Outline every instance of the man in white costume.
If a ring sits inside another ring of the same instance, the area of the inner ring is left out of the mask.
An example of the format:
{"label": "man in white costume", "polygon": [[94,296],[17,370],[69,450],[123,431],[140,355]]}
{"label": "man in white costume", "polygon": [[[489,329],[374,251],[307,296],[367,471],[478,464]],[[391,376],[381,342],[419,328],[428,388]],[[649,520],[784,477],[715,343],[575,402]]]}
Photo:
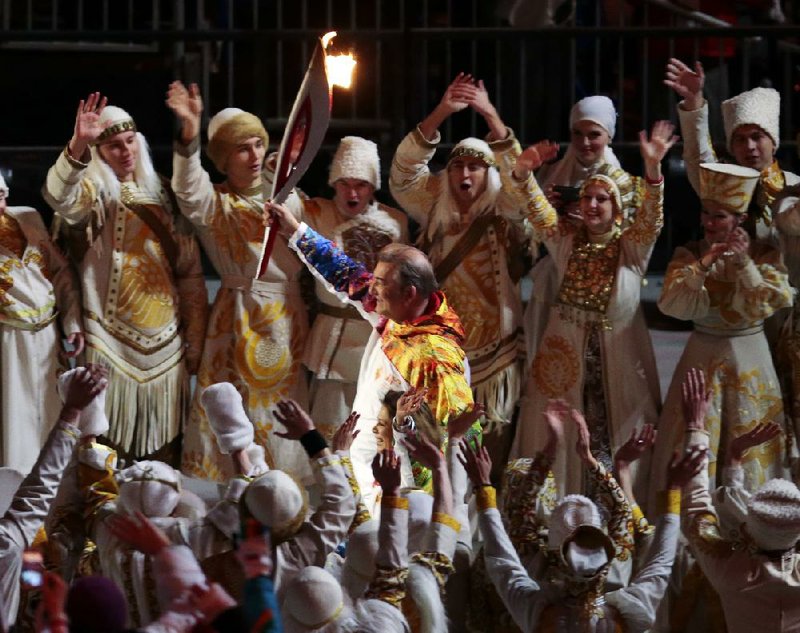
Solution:
{"label": "man in white costume", "polygon": [[81,353],[83,346],[80,309],[80,288],[74,273],[59,250],[51,241],[40,215],[31,207],[7,207],[8,187],[0,174],[0,344],[0,421],[0,464],[27,473],[33,465],[61,406],[55,387],[58,371],[63,369],[59,360],[61,332],[67,335],[67,341],[75,347],[66,356],[74,357]]}
{"label": "man in white costume", "polygon": [[[360,137],[348,136],[341,140],[331,164],[328,183],[336,191],[332,200],[316,197],[304,202],[304,217],[310,227],[339,245],[352,259],[362,262],[369,271],[374,270],[378,251],[391,242],[408,242],[407,218],[403,212],[377,202],[374,195],[381,185],[380,162],[376,143]],[[311,417],[318,422],[323,433],[328,435],[345,420],[352,410],[361,359],[372,330],[368,322],[362,319],[357,310],[340,299],[317,280],[315,286],[318,309],[305,349],[304,364],[312,373],[310,396]]]}
{"label": "man in white costume", "polygon": [[[269,139],[261,121],[254,115],[236,108],[224,108],[209,121],[207,154],[226,180],[215,186],[200,162],[200,133],[203,104],[196,84],[188,89],[177,80],[170,85],[167,102],[181,123],[181,135],[174,148],[172,185],[182,213],[195,226],[200,240],[222,281],[212,307],[198,379],[198,392],[214,383],[231,382],[242,395],[245,408],[255,427],[257,442],[265,448],[268,466],[291,472],[311,483],[311,470],[300,446],[276,435],[274,414],[277,401],[291,397],[305,407],[307,399],[307,386],[301,362],[308,331],[307,310],[303,301],[299,281],[302,264],[282,240],[278,240],[264,272],[258,276],[264,229],[261,213],[270,192],[265,190],[264,161]],[[230,476],[230,466],[218,449],[201,404],[196,395],[187,428],[181,469],[191,476],[224,481]],[[302,204],[294,192],[286,202],[298,218],[302,212]]]}
{"label": "man in white costume", "polygon": [[168,184],[154,171],[147,143],[130,114],[120,108],[106,105],[106,99],[95,92],[79,104],[73,136],[48,172],[43,196],[56,213],[56,226],[63,232],[81,279],[87,361],[105,365],[109,371],[109,387],[106,402],[109,425],[108,439],[127,459],[149,456],[175,461],[180,451],[180,437],[189,400],[189,373],[195,373],[202,349],[208,298],[200,265],[199,250],[189,225],[179,216]]}

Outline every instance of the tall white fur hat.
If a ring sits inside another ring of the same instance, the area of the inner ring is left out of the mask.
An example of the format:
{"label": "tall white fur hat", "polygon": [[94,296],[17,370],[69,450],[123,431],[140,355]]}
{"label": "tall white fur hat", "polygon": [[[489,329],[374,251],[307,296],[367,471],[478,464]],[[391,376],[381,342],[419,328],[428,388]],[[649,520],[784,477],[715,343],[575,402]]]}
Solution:
{"label": "tall white fur hat", "polygon": [[616,110],[611,99],[605,96],[596,95],[586,97],[575,103],[571,109],[569,123],[571,128],[579,121],[590,121],[599,125],[605,129],[612,140],[615,134],[617,114]]}
{"label": "tall white fur hat", "polygon": [[469,137],[462,140],[452,149],[448,159],[448,163],[456,158],[465,156],[480,159],[490,167],[497,167],[494,154],[489,145],[484,141],[479,138]]}
{"label": "tall white fur hat", "polygon": [[321,628],[337,620],[342,614],[345,607],[343,591],[339,583],[330,573],[319,567],[307,566],[288,584],[281,610],[283,617],[293,624],[292,629],[313,631]]}
{"label": "tall white fur hat", "polygon": [[168,517],[176,507],[181,497],[181,486],[180,473],[162,461],[146,461],[136,462],[131,466],[117,473],[116,479],[120,485],[118,501],[120,508],[130,513],[138,511],[149,517]]}
{"label": "tall white fur hat", "polygon": [[[109,423],[105,411],[106,394],[108,390],[103,390],[81,411],[78,424],[81,431],[82,436],[93,435],[103,435],[109,430]],[[69,370],[61,374],[58,379],[57,391],[63,403],[70,385],[73,378],[89,370],[84,367],[78,367]]]}
{"label": "tall white fur hat", "polygon": [[254,518],[271,529],[273,539],[277,542],[284,540],[296,532],[304,520],[307,508],[307,498],[305,492],[291,476],[281,470],[270,470],[252,481],[245,492],[245,501],[247,508]]}
{"label": "tall white fur hat", "polygon": [[241,395],[231,383],[222,382],[211,385],[203,390],[200,400],[205,411],[221,452],[226,455],[238,450],[247,449],[254,440],[254,428],[244,408]]}
{"label": "tall white fur hat", "polygon": [[759,488],[752,496],[747,505],[748,511],[745,523],[748,532],[760,549],[769,551],[776,550],[782,551],[792,548],[800,538],[800,492],[795,484],[785,479],[772,479]]}
{"label": "tall white fur hat", "polygon": [[342,138],[338,146],[330,167],[328,182],[331,186],[338,180],[344,178],[350,178],[362,180],[368,182],[377,190],[381,187],[380,164],[377,145],[373,141],[355,136],[348,136]]}
{"label": "tall white fur hat", "polygon": [[722,111],[727,147],[730,152],[732,136],[736,129],[743,125],[756,125],[762,129],[771,137],[777,150],[780,140],[780,95],[775,89],[758,87],[721,102]]}
{"label": "tall white fur hat", "polygon": [[121,108],[116,106],[107,105],[103,109],[98,120],[105,128],[98,137],[97,143],[101,143],[105,140],[119,133],[130,131],[137,131],[136,125],[132,117],[128,112]]}

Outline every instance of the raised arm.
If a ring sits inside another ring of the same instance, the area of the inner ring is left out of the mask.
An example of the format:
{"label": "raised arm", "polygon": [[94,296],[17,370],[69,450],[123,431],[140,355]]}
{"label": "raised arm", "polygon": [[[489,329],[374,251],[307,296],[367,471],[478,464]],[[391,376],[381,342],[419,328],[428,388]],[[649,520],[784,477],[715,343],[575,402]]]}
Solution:
{"label": "raised arm", "polygon": [[214,189],[208,173],[202,168],[200,157],[200,130],[203,105],[198,86],[192,83],[188,89],[179,81],[175,81],[170,84],[167,94],[166,104],[173,112],[181,125],[180,137],[175,142],[173,150],[173,165],[172,188],[179,202],[180,211],[195,225],[202,226],[209,224],[215,210],[215,202]]}
{"label": "raised arm", "polygon": [[629,438],[617,451],[614,456],[614,467],[618,482],[628,500],[636,532],[640,534],[649,534],[652,529],[638,504],[634,494],[632,481],[631,464],[641,458],[647,451],[651,450],[656,440],[656,431],[652,424],[646,424],[640,429],[633,429]]}
{"label": "raised arm", "polygon": [[673,89],[682,100],[678,105],[678,110],[681,132],[684,140],[683,155],[688,178],[694,190],[699,193],[699,164],[706,162],[718,162],[711,143],[708,122],[708,106],[703,97],[703,90],[705,77],[702,65],[696,61],[694,71],[679,59],[671,58],[667,65],[664,83]]}

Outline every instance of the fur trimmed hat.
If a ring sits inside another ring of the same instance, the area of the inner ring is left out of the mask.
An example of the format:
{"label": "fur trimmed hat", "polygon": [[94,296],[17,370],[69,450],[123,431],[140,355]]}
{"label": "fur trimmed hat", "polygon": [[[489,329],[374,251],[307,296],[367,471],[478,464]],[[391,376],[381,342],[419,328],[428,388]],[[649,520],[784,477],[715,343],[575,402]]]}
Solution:
{"label": "fur trimmed hat", "polygon": [[780,95],[775,89],[758,87],[721,102],[721,106],[727,147],[730,152],[733,132],[742,125],[756,125],[769,135],[773,141],[776,149],[779,147],[780,137]]}
{"label": "fur trimmed hat", "polygon": [[244,408],[241,395],[230,382],[221,382],[209,386],[203,390],[200,399],[222,454],[229,454],[235,451],[247,449],[254,440],[254,428]]}
{"label": "fur trimmed hat", "polygon": [[577,122],[584,121],[590,121],[599,125],[604,128],[612,139],[615,134],[617,114],[616,110],[610,98],[600,95],[586,97],[574,104],[570,112],[569,124],[571,129]]}
{"label": "fur trimmed hat", "polygon": [[168,517],[174,511],[181,497],[181,486],[180,473],[165,463],[158,461],[140,461],[117,473],[116,478],[120,485],[118,502],[120,508],[130,513],[137,511],[141,512],[148,517]]}
{"label": "fur trimmed hat", "polygon": [[106,126],[97,139],[96,144],[100,144],[111,137],[124,132],[131,131],[136,132],[137,128],[132,116],[122,108],[115,106],[107,105],[103,109],[99,117],[100,124]]}
{"label": "fur trimmed hat", "polygon": [[283,617],[293,624],[301,626],[291,626],[292,629],[312,631],[323,627],[337,620],[342,614],[345,608],[344,596],[341,586],[331,574],[320,567],[307,566],[286,586],[281,612]]}
{"label": "fur trimmed hat", "polygon": [[[95,436],[102,435],[108,432],[109,428],[109,422],[105,412],[105,406],[107,390],[104,389],[81,411],[78,423],[82,436],[94,435]],[[57,390],[62,401],[64,402],[71,382],[74,377],[84,372],[88,372],[88,369],[84,367],[77,367],[61,374],[58,379]]]}
{"label": "fur trimmed hat", "polygon": [[336,181],[345,178],[350,178],[362,180],[371,184],[376,191],[381,187],[380,162],[377,145],[373,141],[355,136],[347,136],[342,138],[338,146],[330,167],[328,184],[333,186]]}
{"label": "fur trimmed hat", "polygon": [[800,491],[793,482],[782,479],[772,479],[759,488],[752,496],[747,505],[748,512],[745,522],[748,533],[759,548],[768,551],[784,551],[793,547],[800,538]]}
{"label": "fur trimmed hat", "polygon": [[759,172],[753,169],[738,165],[723,163],[701,163],[699,173],[700,189],[699,196],[703,204],[709,202],[735,214],[741,214],[746,213],[760,176]]}
{"label": "fur trimmed hat", "polygon": [[308,504],[307,495],[304,488],[299,485],[296,480],[284,471],[276,470],[270,470],[252,481],[245,492],[244,499],[248,510],[253,517],[271,529],[273,540],[276,544],[286,540],[296,533],[304,521],[307,512]]}
{"label": "fur trimmed hat", "polygon": [[208,136],[209,140],[206,152],[220,173],[226,173],[226,167],[228,158],[237,145],[250,138],[255,137],[261,138],[266,149],[269,143],[269,137],[260,119],[256,116],[238,108],[229,107],[222,110],[212,117],[208,126]]}
{"label": "fur trimmed hat", "polygon": [[489,167],[498,167],[493,152],[488,144],[483,140],[472,137],[469,137],[462,140],[452,149],[448,158],[448,164],[454,159],[465,156],[479,159],[485,163]]}

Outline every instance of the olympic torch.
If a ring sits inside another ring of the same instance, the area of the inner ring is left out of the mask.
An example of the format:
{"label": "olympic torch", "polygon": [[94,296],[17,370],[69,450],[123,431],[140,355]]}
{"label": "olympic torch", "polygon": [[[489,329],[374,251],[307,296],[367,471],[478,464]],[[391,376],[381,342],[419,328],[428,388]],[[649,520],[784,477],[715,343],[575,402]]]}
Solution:
{"label": "olympic torch", "polygon": [[[334,85],[348,89],[351,85],[356,61],[351,53],[334,55],[325,52],[337,32],[329,32],[318,41],[288,120],[285,133],[279,149],[270,199],[278,203],[283,203],[310,165],[324,139],[330,120],[332,101],[332,90]],[[278,231],[278,222],[274,217],[266,229],[262,244],[262,249],[255,279],[260,278],[266,271]]]}

